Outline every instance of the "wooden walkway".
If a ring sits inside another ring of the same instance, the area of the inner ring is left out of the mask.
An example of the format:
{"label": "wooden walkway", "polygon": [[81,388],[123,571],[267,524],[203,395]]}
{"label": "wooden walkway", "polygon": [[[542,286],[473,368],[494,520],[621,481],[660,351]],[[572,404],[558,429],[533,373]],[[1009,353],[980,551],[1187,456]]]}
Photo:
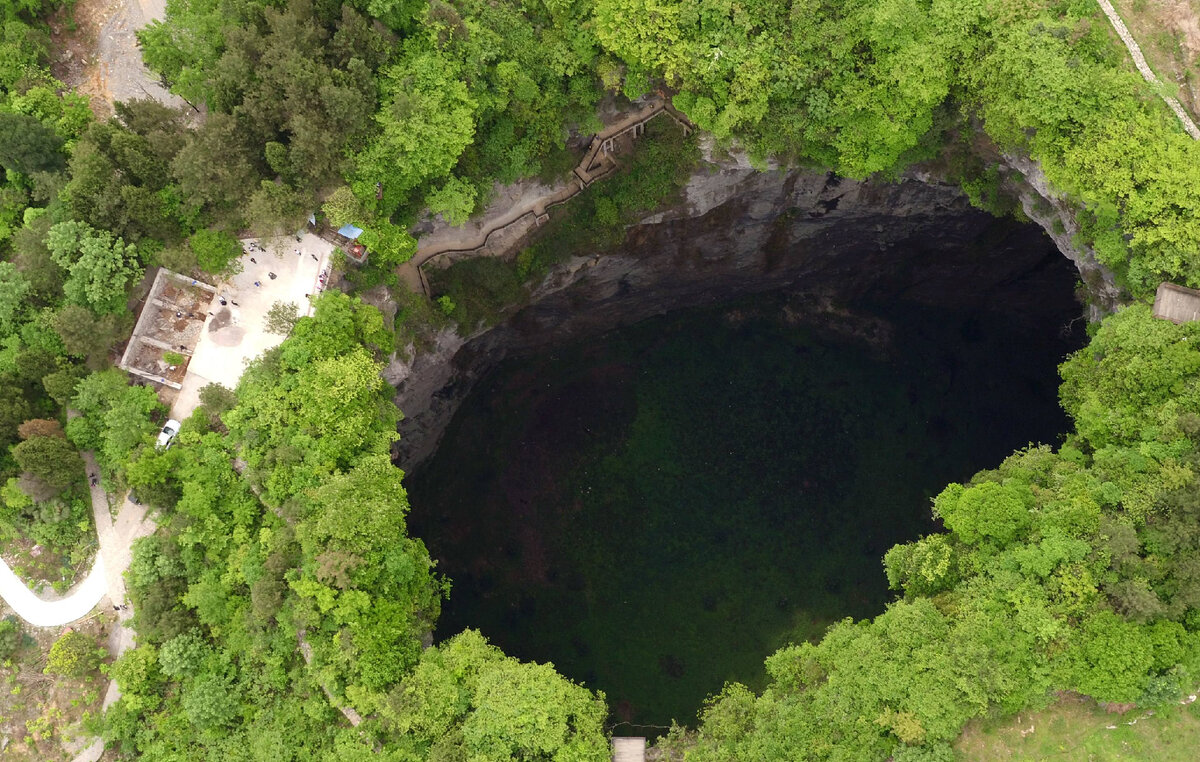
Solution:
{"label": "wooden walkway", "polygon": [[564,185],[542,196],[513,207],[470,236],[424,247],[420,246],[412,258],[397,269],[398,276],[413,288],[419,288],[428,297],[432,295],[422,267],[431,260],[443,254],[478,251],[484,247],[492,236],[524,220],[531,220],[537,227],[548,221],[548,210],[571,199],[595,181],[608,176],[618,168],[614,153],[616,140],[628,134],[635,138],[643,135],[646,123],[665,113],[683,129],[686,136],[695,128],[686,118],[660,97],[653,97],[643,108],[624,117],[594,136],[586,154],[573,171],[571,179]]}
{"label": "wooden walkway", "polygon": [[1192,322],[1200,320],[1200,291],[1183,287],[1167,282],[1162,282],[1158,287],[1153,307],[1153,313],[1154,317],[1168,320],[1177,324]]}

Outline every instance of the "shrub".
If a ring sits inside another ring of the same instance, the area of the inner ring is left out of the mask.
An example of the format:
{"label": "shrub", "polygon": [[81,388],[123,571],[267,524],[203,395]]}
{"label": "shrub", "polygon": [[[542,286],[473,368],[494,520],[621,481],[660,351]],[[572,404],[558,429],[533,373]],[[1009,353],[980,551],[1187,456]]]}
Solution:
{"label": "shrub", "polygon": [[10,616],[0,621],[0,660],[9,659],[19,646],[21,641],[21,629],[15,618]]}
{"label": "shrub", "polygon": [[84,634],[76,631],[68,631],[57,640],[51,648],[44,673],[69,677],[81,677],[97,668],[106,654],[105,650],[98,647],[96,641]]}

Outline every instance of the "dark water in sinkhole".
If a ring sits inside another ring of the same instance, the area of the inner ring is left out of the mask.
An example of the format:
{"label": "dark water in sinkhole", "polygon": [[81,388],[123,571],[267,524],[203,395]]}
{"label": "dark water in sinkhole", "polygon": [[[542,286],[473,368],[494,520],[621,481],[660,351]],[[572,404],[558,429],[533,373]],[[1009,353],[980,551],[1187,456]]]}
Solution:
{"label": "dark water in sinkhole", "polygon": [[435,634],[440,640],[472,626],[512,656],[554,663],[562,674],[605,693],[619,734],[658,734],[653,725],[693,724],[705,698],[735,680],[761,689],[764,657],[787,643],[819,638],[827,626],[843,617],[873,617],[891,600],[880,561],[887,548],[935,529],[929,500],[950,481],[963,481],[1029,442],[1056,443],[1069,424],[1058,406],[1056,365],[1083,337],[1062,337],[1058,325],[1023,331],[1001,317],[901,306],[872,312],[895,326],[886,352],[786,319],[800,309],[780,296],[761,296],[724,306],[676,313],[535,356],[508,360],[481,381],[456,415],[438,452],[409,482],[412,532],[423,539],[454,585]]}

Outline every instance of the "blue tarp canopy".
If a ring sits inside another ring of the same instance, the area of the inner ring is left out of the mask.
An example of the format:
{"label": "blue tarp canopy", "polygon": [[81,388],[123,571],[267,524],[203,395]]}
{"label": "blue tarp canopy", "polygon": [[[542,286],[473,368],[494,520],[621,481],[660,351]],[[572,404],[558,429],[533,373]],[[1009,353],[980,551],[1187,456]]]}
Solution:
{"label": "blue tarp canopy", "polygon": [[338,234],[352,240],[360,236],[364,231],[362,229],[351,224],[343,225],[338,231]]}

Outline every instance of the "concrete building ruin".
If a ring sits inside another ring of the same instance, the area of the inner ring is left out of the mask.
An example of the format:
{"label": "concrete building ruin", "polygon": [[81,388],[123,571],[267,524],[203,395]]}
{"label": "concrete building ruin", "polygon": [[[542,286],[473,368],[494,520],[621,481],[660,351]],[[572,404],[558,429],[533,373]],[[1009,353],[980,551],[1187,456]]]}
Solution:
{"label": "concrete building ruin", "polygon": [[118,366],[134,375],[157,384],[180,390],[190,361],[205,324],[206,317],[217,294],[217,287],[160,267],[146,298],[131,337]]}

